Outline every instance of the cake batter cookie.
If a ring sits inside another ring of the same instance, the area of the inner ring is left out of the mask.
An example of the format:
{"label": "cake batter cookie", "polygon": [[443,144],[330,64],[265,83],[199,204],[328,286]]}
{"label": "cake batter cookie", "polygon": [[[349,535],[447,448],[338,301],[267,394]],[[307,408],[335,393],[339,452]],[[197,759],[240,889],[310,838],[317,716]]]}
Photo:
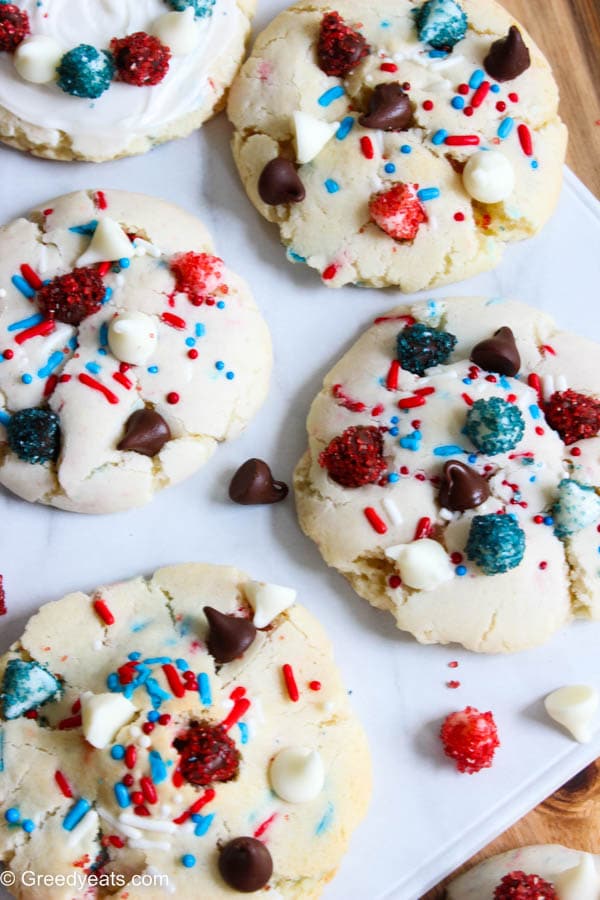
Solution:
{"label": "cake batter cookie", "polygon": [[309,448],[296,469],[295,486],[300,523],[330,565],[339,570],[363,598],[393,614],[398,626],[424,643],[457,642],[472,650],[487,652],[517,651],[542,643],[576,615],[600,620],[599,530],[600,524],[600,379],[595,362],[599,347],[582,337],[560,330],[548,315],[514,301],[471,299],[419,302],[381,316],[327,376],[308,416]]}
{"label": "cake batter cookie", "polygon": [[245,283],[229,271],[213,251],[211,239],[199,221],[181,209],[151,197],[115,191],[89,191],[63,196],[0,229],[0,483],[25,499],[79,512],[105,513],[142,505],[158,490],[187,478],[208,460],[220,442],[237,436],[263,403],[272,364],[269,332]]}
{"label": "cake batter cookie", "polygon": [[531,845],[503,853],[486,860],[451,882],[447,889],[448,900],[510,900],[517,897],[530,898],[537,900],[593,900],[600,892],[600,856],[582,852],[559,845]]}
{"label": "cake batter cookie", "polygon": [[[22,637],[0,661],[3,752],[0,774],[0,859],[16,877],[13,893],[22,900],[83,900],[95,883],[94,897],[126,896],[132,900],[159,896],[202,897],[218,900],[265,889],[269,896],[305,900],[318,897],[340,863],[351,834],[365,813],[370,793],[370,760],[364,732],[353,714],[332,655],[332,647],[317,621],[295,601],[294,590],[253,581],[234,568],[192,564],[161,569],[148,579],[141,578],[102,588],[91,594],[76,593],[43,607],[27,626]],[[39,891],[23,883],[23,872],[54,876],[54,884]],[[59,887],[58,877],[79,877],[74,887]]]}
{"label": "cake batter cookie", "polygon": [[94,0],[69,5],[59,0],[17,0],[0,4],[0,140],[39,156],[56,159],[79,159],[99,161],[145,152],[165,141],[187,135],[222,107],[225,94],[242,60],[255,6],[254,0],[121,0],[109,3]]}
{"label": "cake batter cookie", "polygon": [[462,279],[497,265],[506,242],[527,238],[539,231],[554,209],[560,189],[567,133],[557,113],[558,93],[549,65],[529,35],[494,0],[428,0],[415,6],[414,0],[378,0],[370,5],[358,0],[344,0],[334,5],[320,2],[299,2],[277,17],[259,37],[230,92],[229,115],[235,128],[233,151],[244,186],[261,215],[278,225],[289,259],[317,268],[325,285],[400,286],[406,293]]}

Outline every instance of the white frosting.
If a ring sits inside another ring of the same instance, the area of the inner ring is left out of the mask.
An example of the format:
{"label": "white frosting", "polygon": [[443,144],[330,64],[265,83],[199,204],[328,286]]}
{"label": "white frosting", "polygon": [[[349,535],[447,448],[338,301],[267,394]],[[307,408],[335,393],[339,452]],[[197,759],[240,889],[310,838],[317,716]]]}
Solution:
{"label": "white frosting", "polygon": [[94,694],[88,691],[81,698],[82,727],[83,733],[88,743],[99,749],[105,748],[114,738],[116,734],[137,712],[136,707],[124,695],[117,693]]}
{"label": "white frosting", "polygon": [[18,74],[26,81],[37,84],[45,84],[55,80],[57,67],[65,51],[51,36],[37,35],[24,40],[17,48],[13,57],[13,61]]}
{"label": "white frosting", "polygon": [[313,160],[334,135],[339,127],[339,122],[328,123],[304,112],[294,112],[293,119],[295,134],[297,163],[305,164]]}
{"label": "white frosting", "polygon": [[512,194],[515,184],[515,176],[513,166],[506,156],[497,150],[487,150],[474,153],[468,160],[463,171],[463,184],[470,196],[483,203],[496,203],[506,200]]}
{"label": "white frosting", "polygon": [[[10,53],[0,53],[0,105],[26,122],[56,132],[56,144],[60,138],[59,132],[66,132],[74,138],[74,149],[82,153],[97,153],[99,149],[116,154],[125,149],[135,136],[163,132],[166,125],[202,107],[211,88],[208,83],[218,57],[228,58],[230,45],[236,40],[242,15],[234,0],[217,0],[212,16],[196,21],[200,38],[196,52],[171,58],[169,71],[161,83],[152,87],[137,87],[114,81],[105,93],[95,101],[74,97],[60,90],[55,84],[33,85],[23,80],[16,71]],[[82,43],[88,43],[98,48],[108,49],[111,39],[140,31],[150,31],[155,20],[170,10],[164,0],[77,0],[47,0],[39,7],[36,0],[21,0],[19,7],[28,13],[32,35],[47,35],[68,50]]]}
{"label": "white frosting", "polygon": [[549,716],[568,730],[579,743],[586,743],[591,740],[594,722],[599,704],[599,694],[595,688],[587,685],[574,685],[561,688],[548,695],[545,700],[545,706]]}
{"label": "white frosting", "polygon": [[297,592],[293,589],[273,584],[252,581],[245,585],[244,592],[254,611],[253,623],[259,629],[268,626],[276,616],[295,603]]}
{"label": "white frosting", "polygon": [[193,7],[188,7],[182,12],[174,11],[161,16],[153,23],[152,34],[170,48],[172,54],[176,56],[188,54],[195,50],[199,43],[201,38],[200,26],[195,18]]}
{"label": "white frosting", "polygon": [[561,900],[600,900],[600,872],[592,855],[583,854],[578,864],[574,867],[560,873],[554,880],[555,887]]}
{"label": "white frosting", "polygon": [[130,241],[125,233],[118,223],[109,217],[104,217],[98,224],[89,245],[86,250],[77,261],[77,266],[89,266],[95,263],[107,261],[115,261],[129,257],[133,254],[134,250]]}
{"label": "white frosting", "polygon": [[325,773],[322,759],[318,751],[303,747],[291,747],[282,750],[276,755],[270,767],[270,779],[272,787],[279,797],[290,803],[301,803],[308,802],[316,798],[321,792],[324,785]]}
{"label": "white frosting", "polygon": [[409,587],[421,590],[433,590],[441,584],[452,579],[454,575],[454,569],[446,552],[440,543],[431,539],[423,538],[407,544],[397,545],[386,550],[386,556],[395,561],[403,583]]}

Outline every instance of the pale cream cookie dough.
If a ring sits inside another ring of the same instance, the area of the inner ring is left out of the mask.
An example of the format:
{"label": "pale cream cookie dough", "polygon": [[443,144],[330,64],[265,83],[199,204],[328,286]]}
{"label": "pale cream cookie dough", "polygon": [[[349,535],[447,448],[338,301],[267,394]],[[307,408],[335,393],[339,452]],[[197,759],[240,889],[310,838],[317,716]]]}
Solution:
{"label": "pale cream cookie dough", "polygon": [[309,446],[295,473],[297,508],[302,528],[317,544],[326,562],[346,576],[359,595],[394,615],[397,625],[424,643],[458,643],[480,652],[510,652],[542,644],[575,616],[600,619],[600,495],[600,379],[596,365],[598,346],[582,337],[561,330],[548,315],[517,302],[498,299],[469,298],[418,302],[380,316],[326,377],[307,419]]}
{"label": "pale cream cookie dough", "polygon": [[[15,6],[26,19],[17,46],[2,41],[2,5],[0,9],[0,139],[14,147],[46,158],[100,161],[146,152],[162,142],[188,135],[222,107],[226,94],[244,55],[256,0],[80,0],[76,4],[61,0],[16,0]],[[132,46],[111,43],[136,36]]]}
{"label": "pale cream cookie dough", "polygon": [[24,499],[78,512],[106,513],[146,504],[158,490],[187,478],[206,462],[221,442],[237,437],[262,404],[268,388],[272,357],[269,332],[246,285],[214,254],[211,238],[198,220],[180,208],[151,197],[116,191],[77,192],[48,202],[0,230],[0,483]]}
{"label": "pale cream cookie dough", "polygon": [[[509,892],[511,884],[519,886],[523,893],[517,895],[542,900],[597,900],[600,895],[600,856],[557,845],[533,845],[523,847],[497,855],[479,864],[454,880],[447,886],[447,900],[489,900],[509,898],[518,894]],[[499,888],[504,893],[494,893]]]}
{"label": "pale cream cookie dough", "polygon": [[[22,637],[0,661],[2,763],[0,770],[0,859],[17,878],[14,895],[25,900],[79,900],[90,893],[73,887],[30,889],[20,883],[23,872],[101,877],[95,898],[114,896],[109,879],[130,899],[175,895],[218,900],[257,890],[261,896],[304,899],[317,898],[340,864],[351,834],[365,813],[371,790],[371,766],[365,735],[351,709],[325,633],[289,589],[256,582],[234,568],[190,564],[159,569],[153,576],[102,587],[92,593],[75,593],[45,606],[29,622]],[[155,888],[136,886],[137,878],[155,876]]]}
{"label": "pale cream cookie dough", "polygon": [[[407,293],[462,279],[497,265],[506,243],[536,234],[553,212],[560,190],[567,132],[558,115],[558,91],[548,63],[527,32],[496,2],[441,0],[416,5],[412,0],[377,0],[372,4],[351,0],[331,2],[299,2],[275,18],[259,37],[231,90],[227,112],[235,128],[233,151],[243,184],[260,214],[277,225],[289,259],[316,268],[327,286],[357,284],[381,287],[395,284]],[[499,51],[491,47],[506,38]]]}

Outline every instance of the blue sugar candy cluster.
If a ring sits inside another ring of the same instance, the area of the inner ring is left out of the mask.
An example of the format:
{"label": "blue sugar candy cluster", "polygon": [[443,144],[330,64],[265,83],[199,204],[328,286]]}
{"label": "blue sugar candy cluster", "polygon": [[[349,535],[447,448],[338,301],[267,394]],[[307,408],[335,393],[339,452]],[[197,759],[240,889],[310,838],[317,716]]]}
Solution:
{"label": "blue sugar candy cluster", "polygon": [[468,411],[464,432],[481,452],[490,456],[511,450],[521,441],[525,428],[525,423],[522,415],[517,406],[497,397],[493,397],[489,399],[478,399]]}
{"label": "blue sugar candy cluster", "polygon": [[481,568],[486,575],[492,575],[505,572],[518,566],[523,559],[525,548],[525,535],[514,516],[509,514],[490,514],[477,516],[473,518],[466,547],[467,556]]}
{"label": "blue sugar candy cluster", "polygon": [[403,369],[422,377],[428,368],[444,363],[453,351],[457,341],[455,335],[420,323],[417,323],[404,328],[397,336],[397,355]]}
{"label": "blue sugar candy cluster", "polygon": [[194,10],[196,18],[204,18],[212,15],[213,10],[216,0],[168,0],[169,5],[176,11],[184,11],[191,6]]}
{"label": "blue sugar candy cluster", "polygon": [[564,478],[558,485],[558,495],[552,511],[554,522],[554,530],[557,537],[563,539],[599,521],[600,517],[600,498],[592,486],[583,484],[573,479]]}
{"label": "blue sugar candy cluster", "polygon": [[417,10],[416,19],[419,39],[433,47],[440,50],[453,48],[455,44],[464,38],[467,30],[467,16],[455,0],[428,0]]}
{"label": "blue sugar candy cluster", "polygon": [[12,416],[7,425],[7,437],[10,448],[20,459],[35,464],[54,460],[58,457],[60,449],[60,421],[58,415],[51,411],[38,408],[29,408],[18,411]]}
{"label": "blue sugar candy cluster", "polygon": [[27,712],[58,696],[62,690],[60,682],[42,665],[34,661],[26,661],[19,659],[11,659],[7,665],[2,684],[3,715],[8,720],[15,719]]}
{"label": "blue sugar candy cluster", "polygon": [[111,54],[87,44],[81,44],[67,52],[63,57],[57,69],[58,79],[58,86],[65,92],[77,97],[95,99],[101,96],[109,87],[115,72],[115,65]]}

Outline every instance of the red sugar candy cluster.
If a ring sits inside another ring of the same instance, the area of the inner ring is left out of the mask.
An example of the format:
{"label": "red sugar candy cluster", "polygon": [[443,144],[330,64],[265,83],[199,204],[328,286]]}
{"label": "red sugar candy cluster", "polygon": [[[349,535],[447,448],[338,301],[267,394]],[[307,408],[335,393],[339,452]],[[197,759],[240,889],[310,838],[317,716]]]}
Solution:
{"label": "red sugar candy cluster", "polygon": [[383,437],[380,429],[373,426],[352,426],[333,439],[319,457],[319,464],[327,470],[330,477],[339,484],[345,487],[357,487],[377,482],[388,467],[383,457]]}
{"label": "red sugar candy cluster", "polygon": [[0,575],[0,616],[6,615],[7,611],[6,604],[6,598],[5,591],[3,583],[3,577],[4,576]]}
{"label": "red sugar candy cluster", "polygon": [[112,39],[110,46],[120,80],[128,84],[138,86],[149,86],[159,84],[168,72],[171,52],[159,39],[141,31],[128,35],[121,39]]}
{"label": "red sugar candy cluster", "polygon": [[546,881],[539,876],[527,874],[522,871],[514,871],[505,876],[494,892],[494,900],[558,900],[558,896],[552,884]]}
{"label": "red sugar candy cluster", "polygon": [[37,303],[44,314],[50,318],[72,325],[79,325],[86,317],[95,313],[100,309],[105,295],[105,287],[101,277],[96,269],[87,268],[76,268],[72,272],[56,277],[39,289],[36,296]]}
{"label": "red sugar candy cluster", "polygon": [[363,35],[348,26],[337,12],[331,12],[324,15],[322,19],[317,49],[318,63],[322,71],[329,75],[344,77],[352,71],[369,52],[369,46]]}
{"label": "red sugar candy cluster", "polygon": [[371,219],[385,232],[396,240],[412,240],[416,237],[420,224],[427,221],[427,215],[417,195],[414,185],[403,183],[397,183],[389,190],[375,194],[371,198],[369,205]]}
{"label": "red sugar candy cluster", "polygon": [[239,767],[239,754],[234,742],[228,735],[223,725],[215,725],[205,722],[192,722],[187,730],[176,738],[173,744],[180,754],[179,771],[188,783],[199,786],[205,786],[217,781],[226,782],[236,777]]}
{"label": "red sugar candy cluster", "polygon": [[191,251],[174,257],[171,261],[170,268],[175,278],[176,286],[176,291],[186,294],[194,305],[200,305],[208,295],[212,294],[220,287],[223,275],[223,262],[220,258],[204,253],[196,253]]}
{"label": "red sugar candy cluster", "polygon": [[469,706],[462,711],[454,712],[447,717],[442,726],[440,734],[446,755],[456,761],[459,772],[464,772],[472,774],[491,766],[495,751],[500,744],[496,725],[491,712],[481,713],[476,708]]}
{"label": "red sugar candy cluster", "polygon": [[563,392],[554,392],[544,409],[547,421],[551,428],[558,432],[565,444],[569,445],[579,440],[595,437],[600,430],[600,400],[569,389]]}
{"label": "red sugar candy cluster", "polygon": [[28,15],[25,11],[20,10],[15,4],[0,4],[0,51],[13,52],[30,32],[30,25]]}

